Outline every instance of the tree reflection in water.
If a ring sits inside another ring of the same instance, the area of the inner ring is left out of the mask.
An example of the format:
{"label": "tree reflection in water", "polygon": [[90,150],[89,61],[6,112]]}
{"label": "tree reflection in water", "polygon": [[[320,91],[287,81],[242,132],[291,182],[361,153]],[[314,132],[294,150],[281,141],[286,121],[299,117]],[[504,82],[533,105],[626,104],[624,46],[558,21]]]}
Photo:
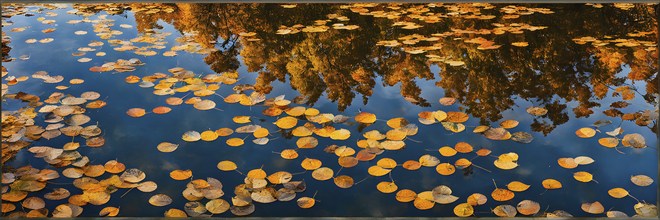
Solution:
{"label": "tree reflection in water", "polygon": [[[482,123],[503,119],[502,112],[514,107],[517,96],[549,110],[549,114],[536,118],[531,126],[533,130],[548,135],[556,126],[568,122],[570,110],[577,117],[588,117],[607,95],[610,90],[646,81],[646,87],[634,92],[653,106],[657,105],[657,63],[658,55],[655,44],[658,37],[655,6],[639,4],[627,11],[607,4],[601,8],[578,4],[553,5],[529,4],[509,14],[504,9],[507,5],[469,4],[431,7],[420,4],[370,5],[374,7],[347,7],[337,4],[299,4],[294,11],[275,4],[131,4],[118,7],[135,11],[138,31],[142,33],[161,28],[156,22],[160,20],[171,24],[182,33],[195,33],[192,40],[205,48],[218,48],[205,56],[205,61],[215,72],[236,71],[242,61],[250,72],[259,72],[254,89],[259,92],[270,93],[274,81],[288,82],[301,95],[296,100],[313,106],[325,92],[328,99],[337,103],[338,110],[343,111],[351,104],[356,95],[360,95],[366,105],[376,83],[381,83],[385,86],[399,86],[401,96],[410,102],[420,106],[428,106],[434,101],[421,98],[422,89],[417,83],[421,80],[434,80],[436,85],[444,90],[446,96],[456,98],[466,112],[481,119]],[[318,20],[330,21],[325,25],[331,26],[341,15],[350,20],[341,23],[360,26],[355,30],[336,30],[332,28],[325,32],[284,35],[276,34],[280,26],[311,25]],[[415,46],[436,46],[435,50],[420,54],[407,53],[402,49],[410,46],[387,47],[379,45],[379,41],[395,40],[414,34],[424,37]],[[648,114],[618,110],[614,104],[605,114],[636,121],[640,125],[649,127]],[[638,45],[616,46],[617,41],[600,46],[573,40],[582,37],[591,37],[602,40],[629,39],[652,42]],[[363,15],[366,11],[406,11],[393,19]],[[496,49],[480,50],[479,45],[468,41],[480,38],[502,46]],[[434,62],[430,55],[463,61],[466,65],[452,66],[444,62]],[[423,27],[410,30],[392,25],[398,22],[413,22]],[[171,8],[172,13],[149,13],[148,7]],[[259,41],[250,41],[239,33],[254,32]],[[500,30],[527,25],[541,30]],[[419,16],[439,15],[434,24],[432,17],[420,22]],[[512,46],[513,42],[528,42],[526,47]],[[438,65],[440,72],[435,75],[431,70],[432,65]],[[624,66],[631,69],[628,75],[620,74]],[[577,107],[569,107],[566,102],[577,102]],[[555,13],[548,13],[541,8],[546,8]],[[437,36],[432,42],[429,38]]]}

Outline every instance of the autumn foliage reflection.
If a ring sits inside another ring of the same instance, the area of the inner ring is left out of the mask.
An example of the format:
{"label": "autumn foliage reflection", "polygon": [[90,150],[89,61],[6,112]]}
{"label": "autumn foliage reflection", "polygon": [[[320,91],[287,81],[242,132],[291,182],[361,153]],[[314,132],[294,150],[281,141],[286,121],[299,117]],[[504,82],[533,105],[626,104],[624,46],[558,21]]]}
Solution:
{"label": "autumn foliage reflection", "polygon": [[[422,98],[422,89],[417,83],[423,80],[432,80],[445,91],[446,96],[456,98],[466,111],[485,123],[502,119],[502,112],[513,107],[518,97],[532,102],[549,110],[547,115],[537,118],[532,125],[533,130],[547,134],[560,124],[567,122],[571,113],[578,117],[589,117],[611,90],[646,81],[646,91],[634,91],[652,105],[656,105],[657,89],[658,53],[654,46],[617,45],[617,41],[603,45],[575,41],[576,37],[591,37],[604,40],[627,39],[655,42],[658,37],[655,6],[640,4],[626,10],[608,5],[597,7],[590,5],[524,5],[518,8],[505,5],[476,4],[434,5],[413,4],[345,6],[337,4],[301,4],[292,9],[273,4],[178,4],[157,4],[150,7],[171,8],[172,13],[151,13],[147,10],[135,10],[151,6],[143,4],[127,5],[123,8],[134,10],[139,32],[160,28],[158,19],[171,24],[182,33],[193,33],[194,41],[207,48],[218,48],[206,56],[205,61],[215,72],[234,71],[244,62],[250,72],[259,72],[254,89],[263,93],[270,93],[274,81],[286,82],[301,95],[296,101],[312,105],[323,95],[336,102],[340,112],[350,105],[358,95],[366,105],[377,82],[387,86],[399,86],[401,96],[407,101],[422,106],[427,106],[436,101]],[[330,28],[334,22],[359,26],[354,30],[330,29],[323,32],[280,35],[278,31],[282,25],[292,27],[296,25],[306,26],[324,22],[318,20],[325,20]],[[428,41],[420,40],[414,47],[433,47],[421,54],[408,53],[405,45],[390,47],[379,45],[380,41],[401,39],[414,34],[426,37]],[[433,61],[433,56],[464,61],[462,65]],[[380,12],[384,13],[403,12],[388,18],[375,17],[367,12]],[[617,117],[626,114],[615,107],[608,114]],[[397,23],[422,27],[408,29],[393,25]],[[628,75],[619,74],[624,66],[631,69]],[[512,46],[513,42],[525,42],[527,47]],[[240,34],[249,32],[256,33],[251,39]],[[569,107],[565,102],[577,102],[577,107]],[[439,66],[439,73],[431,72],[434,65]],[[514,28],[526,25],[532,28],[520,30]],[[485,45],[498,48],[482,50]],[[428,40],[433,35],[440,39]],[[339,22],[337,17],[347,18]]]}

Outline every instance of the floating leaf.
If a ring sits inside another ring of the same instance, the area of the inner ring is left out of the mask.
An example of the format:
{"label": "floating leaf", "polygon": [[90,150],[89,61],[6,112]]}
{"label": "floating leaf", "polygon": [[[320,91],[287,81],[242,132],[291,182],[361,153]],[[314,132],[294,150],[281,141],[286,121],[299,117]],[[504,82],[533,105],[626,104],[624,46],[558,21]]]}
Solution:
{"label": "floating leaf", "polygon": [[584,127],[579,129],[574,133],[579,137],[582,138],[589,138],[593,137],[596,133],[597,132],[593,129],[588,127]]}
{"label": "floating leaf", "polygon": [[542,116],[547,114],[548,110],[544,108],[540,107],[530,107],[526,109],[527,113],[528,113],[534,116]]}
{"label": "floating leaf", "polygon": [[302,137],[296,141],[296,146],[297,144],[298,148],[307,149],[314,148],[318,145],[318,141],[316,138],[312,137]]}
{"label": "floating leaf", "polygon": [[527,189],[531,186],[518,181],[513,181],[506,185],[509,190],[516,192],[522,192],[527,190]]}
{"label": "floating leaf", "polygon": [[491,128],[487,130],[482,134],[487,138],[493,140],[507,140],[511,138],[512,136],[506,129],[502,128]]}
{"label": "floating leaf", "polygon": [[242,146],[244,143],[243,139],[239,138],[231,138],[226,140],[226,144],[229,146],[234,147]]}
{"label": "floating leaf", "polygon": [[554,179],[546,179],[542,181],[542,184],[544,188],[549,190],[554,189],[558,189],[562,188],[562,183]]}
{"label": "floating leaf", "polygon": [[192,177],[192,170],[174,170],[170,172],[170,177],[175,180],[184,180],[188,179]]}
{"label": "floating leaf", "polygon": [[158,114],[164,114],[169,113],[172,109],[168,107],[164,106],[159,106],[152,109],[152,111],[153,113]]}
{"label": "floating leaf", "polygon": [[518,121],[514,120],[504,120],[506,121],[502,121],[500,124],[501,127],[507,129],[515,128],[519,123]]}
{"label": "floating leaf", "polygon": [[234,162],[225,160],[226,161],[222,161],[217,164],[217,168],[220,170],[225,171],[232,171],[237,169],[237,165]]}
{"label": "floating leaf", "polygon": [[139,108],[131,108],[126,112],[130,117],[134,117],[135,118],[144,116],[146,113],[145,109]]}
{"label": "floating leaf", "polygon": [[507,217],[511,218],[516,216],[517,215],[517,211],[516,208],[510,205],[499,205],[494,208],[493,211],[494,214],[500,217]]}
{"label": "floating leaf", "polygon": [[292,128],[296,126],[298,121],[296,118],[288,116],[281,118],[276,121],[275,124],[276,125],[280,128],[284,129],[288,129]]}
{"label": "floating leaf", "polygon": [[469,153],[473,151],[473,147],[468,143],[464,142],[458,142],[454,147],[454,148],[457,152],[464,153]]}
{"label": "floating leaf", "polygon": [[172,199],[168,196],[164,194],[157,194],[149,198],[149,203],[154,206],[164,206],[168,205],[172,203]]}
{"label": "floating leaf", "polygon": [[41,209],[45,207],[45,205],[46,205],[44,200],[38,197],[31,197],[24,199],[22,203],[21,202],[22,207],[30,209]]}
{"label": "floating leaf", "polygon": [[330,138],[334,140],[345,140],[349,138],[350,136],[350,131],[346,129],[338,129],[340,130],[336,130],[330,134]]}
{"label": "floating leaf", "polygon": [[530,200],[524,200],[519,203],[518,204],[516,208],[517,208],[518,212],[524,215],[533,215],[539,212],[540,210],[540,204],[534,201]]}
{"label": "floating leaf", "polygon": [[578,165],[573,158],[560,158],[557,160],[559,165],[564,168],[568,169],[572,169],[577,167]]}
{"label": "floating leaf", "polygon": [[162,143],[158,144],[157,149],[161,152],[171,152],[175,151],[178,147],[179,146],[178,144],[174,144],[169,142],[160,142]]}
{"label": "floating leaf", "polygon": [[467,217],[473,215],[474,211],[474,207],[467,203],[461,203],[454,207],[453,211],[455,215],[456,215],[459,217]]}
{"label": "floating leaf", "polygon": [[581,205],[581,209],[586,212],[592,214],[600,214],[604,212],[604,208],[602,204],[600,202],[596,201],[597,202],[589,203],[584,203]]}
{"label": "floating leaf", "polygon": [[654,181],[651,177],[644,175],[634,175],[636,176],[631,176],[631,180],[635,185],[640,186],[647,186],[651,185]]}
{"label": "floating leaf", "polygon": [[414,207],[420,210],[427,210],[432,208],[436,204],[435,203],[432,192],[430,191],[423,191],[425,192],[420,192],[414,200],[413,203]]}
{"label": "floating leaf", "polygon": [[204,141],[212,141],[216,140],[219,136],[215,131],[210,130],[206,130],[200,134],[200,139]]}
{"label": "floating leaf", "polygon": [[345,175],[341,175],[339,176],[338,176],[333,179],[335,184],[336,185],[340,188],[349,188],[354,185],[354,181],[352,177]]}
{"label": "floating leaf", "polygon": [[526,132],[517,132],[513,133],[510,139],[517,142],[524,143],[531,143],[533,140],[534,139],[532,135]]}
{"label": "floating leaf", "polygon": [[619,139],[612,137],[607,137],[605,138],[600,138],[598,141],[599,144],[605,147],[609,148],[613,148],[619,145]]}
{"label": "floating leaf", "polygon": [[314,198],[306,197],[302,197],[297,200],[297,205],[301,208],[305,209],[312,208],[315,204],[315,200]]}
{"label": "floating leaf", "polygon": [[332,178],[334,174],[334,171],[331,169],[327,167],[322,167],[315,169],[312,173],[312,177],[317,180],[322,181],[328,180]]}
{"label": "floating leaf", "polygon": [[575,163],[576,163],[580,165],[587,165],[592,163],[595,162],[592,158],[585,156],[579,156],[575,158],[574,159]]}
{"label": "floating leaf", "polygon": [[494,200],[499,201],[501,202],[510,200],[514,198],[515,194],[511,191],[506,189],[496,188],[491,194],[491,196]]}
{"label": "floating leaf", "polygon": [[452,164],[448,163],[441,163],[436,166],[436,170],[439,174],[447,176],[453,174],[456,170],[456,169]]}
{"label": "floating leaf", "polygon": [[613,188],[609,190],[608,189],[608,194],[613,197],[616,198],[621,198],[625,197],[629,195],[629,192],[626,190],[622,188]]}
{"label": "floating leaf", "polygon": [[454,156],[457,152],[458,151],[453,148],[448,146],[444,146],[439,149],[439,153],[443,156],[448,157]]}
{"label": "floating leaf", "polygon": [[621,141],[622,145],[628,147],[641,148],[645,148],[646,146],[645,140],[644,137],[639,134],[635,133],[631,134],[629,134],[625,135]]}
{"label": "floating leaf", "polygon": [[228,202],[222,199],[213,199],[206,203],[205,208],[210,212],[214,214],[220,214],[226,212],[228,209],[229,211],[230,206]]}
{"label": "floating leaf", "polygon": [[376,120],[376,115],[371,113],[365,112],[360,112],[355,116],[355,120],[360,123],[369,124],[374,123]]}
{"label": "floating leaf", "polygon": [[185,141],[189,142],[193,142],[197,141],[201,139],[201,134],[199,132],[195,131],[187,131],[182,135],[182,139]]}
{"label": "floating leaf", "polygon": [[157,189],[157,185],[155,182],[151,181],[145,181],[147,182],[143,182],[139,184],[138,183],[137,189],[141,191],[142,192],[152,192],[156,190]]}
{"label": "floating leaf", "polygon": [[636,214],[640,217],[653,218],[658,216],[658,212],[657,207],[656,205],[644,203],[641,202],[636,204],[635,203],[634,207]]}
{"label": "floating leaf", "polygon": [[485,195],[478,193],[474,193],[467,198],[467,203],[473,206],[482,205],[486,203],[487,202],[487,198]]}
{"label": "floating leaf", "polygon": [[620,211],[607,211],[606,214],[608,218],[628,218],[630,217],[626,214]]}
{"label": "floating leaf", "polygon": [[383,181],[383,182],[378,183],[376,187],[378,191],[382,192],[383,193],[391,193],[395,192],[398,188],[398,186],[393,182],[387,182]]}
{"label": "floating leaf", "polygon": [[583,171],[579,171],[579,172],[574,173],[573,177],[578,181],[583,182],[589,182],[593,180],[593,175],[587,172]]}
{"label": "floating leaf", "polygon": [[216,107],[216,103],[211,100],[200,100],[202,101],[195,102],[193,105],[194,108],[200,110],[208,110],[213,109]]}
{"label": "floating leaf", "polygon": [[399,190],[396,194],[396,200],[400,202],[410,202],[414,200],[417,196],[417,195],[414,191],[407,189],[401,189],[403,190]]}
{"label": "floating leaf", "polygon": [[457,123],[461,123],[466,122],[469,118],[469,117],[466,113],[460,112],[447,112],[447,120],[448,122]]}
{"label": "floating leaf", "polygon": [[99,212],[99,216],[104,217],[106,216],[113,217],[117,216],[119,213],[119,208],[113,207],[105,207]]}
{"label": "floating leaf", "polygon": [[315,170],[321,167],[322,163],[320,160],[311,158],[305,158],[301,163],[302,168],[303,168],[306,170]]}

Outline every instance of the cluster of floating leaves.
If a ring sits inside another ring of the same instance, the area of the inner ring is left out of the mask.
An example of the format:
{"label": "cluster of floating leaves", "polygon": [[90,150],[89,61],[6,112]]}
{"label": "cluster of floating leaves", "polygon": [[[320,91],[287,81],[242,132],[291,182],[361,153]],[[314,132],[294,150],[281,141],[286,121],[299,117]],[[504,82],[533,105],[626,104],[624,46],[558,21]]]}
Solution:
{"label": "cluster of floating leaves", "polygon": [[[137,188],[145,193],[155,190],[156,186],[154,182],[140,182],[146,178],[145,173],[137,169],[127,169],[124,164],[115,160],[110,160],[103,164],[93,164],[87,156],[82,155],[77,150],[82,144],[74,141],[76,137],[82,137],[87,147],[94,148],[104,146],[105,140],[102,135],[102,130],[96,125],[83,126],[91,120],[85,113],[86,109],[102,108],[106,103],[99,100],[100,94],[93,92],[86,92],[77,97],[56,92],[41,102],[38,96],[22,93],[3,95],[3,98],[16,99],[29,102],[28,107],[13,113],[3,111],[2,150],[3,163],[10,159],[17,151],[30,145],[32,141],[43,139],[50,140],[63,134],[72,138],[72,142],[65,143],[63,147],[33,146],[28,149],[37,158],[41,158],[47,163],[61,171],[50,169],[37,169],[30,166],[21,167],[9,172],[2,173],[2,212],[7,213],[11,212],[10,217],[76,217],[83,213],[83,207],[89,204],[98,206],[108,203],[112,194],[120,189]],[[64,188],[52,188],[51,192],[45,194],[43,199],[34,194],[44,190],[48,184],[57,184],[49,181],[60,178],[60,171],[63,176],[73,179],[73,185],[80,190],[80,194],[75,194]],[[119,214],[119,208],[107,206],[100,211],[99,216],[115,216]],[[45,128],[34,124],[34,119],[39,114],[43,114],[44,122],[49,123]],[[51,210],[46,209],[46,203],[44,199],[53,201],[65,201]],[[13,212],[19,202],[23,211]],[[101,179],[107,172],[109,177]]]}
{"label": "cluster of floating leaves", "polygon": [[[83,192],[73,195],[65,188],[57,188],[43,197],[49,200],[68,199],[68,203],[58,205],[52,212],[52,217],[74,217],[81,214],[85,205],[104,205],[118,189],[137,189],[143,192],[154,192],[158,186],[152,181],[143,182],[145,173],[137,169],[126,169],[125,165],[115,160],[95,165],[77,151],[81,144],[73,141],[79,136],[85,139],[85,146],[100,147],[106,143],[97,124],[84,126],[91,120],[85,113],[86,109],[103,108],[106,104],[97,92],[84,92],[78,97],[57,92],[50,95],[41,108],[38,96],[23,93],[7,94],[7,87],[29,79],[9,76],[3,86],[3,98],[11,98],[30,102],[29,107],[2,115],[3,163],[21,149],[31,145],[27,140],[51,139],[62,135],[72,137],[72,141],[61,147],[35,146],[27,150],[56,168],[64,168],[61,175],[74,180],[72,184]],[[344,127],[356,124],[365,127],[377,122],[377,116],[366,111],[353,116],[336,115],[301,106],[295,106],[283,96],[267,99],[265,95],[257,92],[247,93],[251,85],[234,86],[235,93],[225,97],[215,92],[223,85],[232,85],[238,82],[238,72],[229,72],[199,76],[178,66],[169,70],[170,74],[160,73],[142,77],[131,75],[125,78],[126,83],[136,83],[143,88],[152,88],[155,95],[170,96],[165,103],[171,106],[188,104],[201,111],[218,109],[212,96],[220,96],[225,103],[252,106],[263,103],[263,115],[276,118],[273,129],[253,123],[254,116],[236,116],[231,119],[240,127],[201,131],[189,131],[182,134],[183,142],[213,141],[226,136],[225,145],[232,147],[240,147],[249,136],[256,145],[266,145],[276,128],[295,137],[297,149],[285,149],[277,153],[285,160],[299,159],[303,149],[317,148],[319,137],[345,141],[353,135]],[[270,174],[260,168],[248,171],[243,184],[236,185],[231,202],[224,199],[223,184],[216,178],[192,179],[192,170],[174,170],[169,175],[176,181],[189,181],[182,193],[188,201],[182,209],[171,208],[163,214],[167,217],[206,216],[230,212],[238,216],[248,215],[255,211],[255,203],[289,202],[306,189],[305,181],[292,181],[293,174],[283,170]],[[398,202],[411,202],[418,210],[432,209],[436,203],[443,205],[460,202],[452,208],[455,215],[461,217],[474,216],[474,207],[486,204],[488,196],[475,192],[463,200],[453,194],[450,186],[440,185],[429,191],[415,192],[409,189],[399,189],[390,173],[399,166],[406,170],[417,170],[423,167],[433,167],[441,176],[453,175],[457,169],[482,168],[466,155],[473,153],[485,159],[492,151],[485,148],[476,150],[468,142],[458,142],[453,147],[443,146],[437,150],[442,157],[465,156],[452,162],[427,154],[400,164],[392,158],[381,158],[366,171],[375,178],[390,175],[390,180],[377,183],[376,189],[383,193],[394,193]],[[357,184],[351,176],[339,174],[342,169],[354,167],[360,162],[372,161],[385,151],[403,150],[419,128],[402,117],[386,120],[388,131],[367,130],[356,143],[361,150],[346,146],[331,145],[324,148],[325,152],[336,155],[339,170],[335,171],[319,159],[303,158],[300,166],[311,173],[312,178],[318,181],[332,180],[338,188],[349,188]],[[480,10],[495,8],[489,4],[471,4],[449,5],[431,3],[424,6],[405,8],[398,4],[391,4],[379,10],[370,10],[379,4],[357,4],[341,6],[355,13],[394,20],[392,26],[412,30],[452,17],[489,20],[496,16],[482,14]],[[50,213],[40,197],[26,197],[31,193],[43,190],[50,180],[59,178],[58,171],[25,166],[3,175],[2,200],[10,202],[2,204],[2,213],[15,211],[18,202],[30,212],[14,212],[13,216],[46,217]],[[457,30],[425,36],[414,34],[391,40],[379,41],[379,45],[390,47],[403,46],[406,53],[419,54],[439,49],[442,45],[432,43],[445,36],[476,45],[479,50],[496,49],[503,46],[478,35],[520,34],[547,28],[525,24],[507,24],[493,24],[494,29],[476,30]],[[152,56],[165,47],[164,38],[170,34],[152,30],[130,40],[113,39],[124,32],[112,29],[114,21],[101,14],[97,19],[70,20],[68,24],[93,23],[95,33],[114,47],[115,51],[132,51],[137,55]],[[496,127],[489,125],[477,125],[472,132],[492,140],[532,143],[533,138],[528,132],[509,132],[520,123],[514,120],[504,120]],[[469,115],[463,112],[421,111],[417,118],[421,124],[431,126],[438,123],[447,131],[458,133],[465,131]],[[276,32],[281,35],[327,31],[331,29],[356,30],[358,26],[349,24],[347,17],[330,13],[327,20],[317,20],[311,25],[282,26]],[[597,141],[609,149],[620,145],[636,148],[646,148],[645,139],[639,133],[626,134],[619,126]],[[496,216],[513,217],[518,214],[532,216],[539,214],[541,204],[531,200],[521,200],[515,207],[507,204],[497,206],[491,210]],[[496,186],[489,196],[497,202],[511,201],[516,193],[528,190],[532,185],[512,180],[503,189]],[[656,47],[652,42],[630,39],[598,40],[589,36],[574,40],[580,44],[591,42],[595,47],[614,43],[620,47]],[[129,72],[144,64],[139,59],[119,60],[88,69],[93,72]],[[552,13],[549,9],[508,6],[500,9],[505,20],[536,13]],[[498,169],[509,170],[518,167],[519,154],[511,152],[498,155],[493,163]],[[171,48],[163,56],[176,56],[176,51],[195,53],[208,53],[192,41],[189,35],[179,39],[187,43]],[[571,158],[560,158],[556,161],[562,168],[571,169],[596,162],[587,155]],[[610,123],[601,121],[576,131],[577,137],[590,138],[601,132],[598,128]],[[638,201],[634,208],[637,215],[644,217],[657,216],[657,207]],[[606,210],[598,200],[582,203],[581,208],[585,213],[602,214]],[[40,71],[31,76],[47,83],[60,83],[65,77]],[[153,206],[169,206],[173,201],[169,195],[155,194],[147,201]],[[430,61],[443,62],[453,66],[465,65],[462,61],[433,54],[425,54]],[[76,5],[76,9],[66,13],[91,16],[99,6]],[[99,40],[77,49],[73,56],[82,56],[105,44]],[[654,179],[644,175],[635,175],[629,180],[638,186],[650,186]],[[562,189],[562,183],[554,179],[544,179],[540,185],[547,190]],[[597,182],[589,172],[577,171],[573,176],[577,182]],[[151,13],[172,13],[174,8],[145,7],[131,10]],[[299,197],[296,203],[301,208],[313,208],[316,194],[311,197]],[[634,197],[624,188],[613,188],[607,193],[614,198]],[[625,117],[646,123],[655,120],[649,113],[636,113]],[[216,167],[223,171],[239,171],[234,161],[220,161]],[[156,147],[161,152],[174,152],[180,144],[163,142]],[[629,86],[615,89],[626,100],[631,100],[635,94]],[[531,106],[526,111],[536,117],[547,115],[548,109]],[[131,108],[125,113],[132,117],[142,117],[148,113],[144,108]],[[100,8],[111,13],[128,8],[119,4],[107,4]],[[119,214],[119,207],[105,207],[98,215],[115,216]],[[545,213],[545,217],[573,217],[569,212],[558,210]],[[49,126],[44,128],[34,125],[34,118],[41,112]],[[247,41],[260,41],[255,32],[243,32],[238,35]],[[156,106],[150,112],[165,115],[173,109],[166,106]],[[457,100],[446,96],[439,101],[444,106],[453,105]],[[54,38],[30,39],[25,43],[50,43]],[[605,214],[609,217],[628,217],[625,213],[611,210]],[[428,8],[444,7],[448,13],[430,13]],[[12,14],[25,14],[27,10],[19,9],[8,12]],[[11,28],[12,33],[24,31],[30,27]],[[631,33],[630,37],[647,36],[647,32]],[[511,43],[517,47],[526,47],[527,41]],[[44,24],[55,24],[55,20],[37,19]],[[81,57],[78,62],[91,62],[91,58]],[[614,6],[627,10],[630,5],[620,4]],[[79,79],[71,79],[70,84],[84,83]],[[43,33],[55,32],[56,28],[46,28]],[[120,28],[132,28],[131,24],[120,24]],[[76,35],[86,35],[87,31],[75,31]],[[105,52],[97,52],[95,56],[104,56]],[[177,98],[176,93],[189,93]],[[296,5],[281,5],[287,9]],[[46,16],[58,16],[50,11]],[[109,177],[100,179],[107,172]],[[3,78],[7,75],[3,66]],[[194,96],[184,100],[190,93]]]}

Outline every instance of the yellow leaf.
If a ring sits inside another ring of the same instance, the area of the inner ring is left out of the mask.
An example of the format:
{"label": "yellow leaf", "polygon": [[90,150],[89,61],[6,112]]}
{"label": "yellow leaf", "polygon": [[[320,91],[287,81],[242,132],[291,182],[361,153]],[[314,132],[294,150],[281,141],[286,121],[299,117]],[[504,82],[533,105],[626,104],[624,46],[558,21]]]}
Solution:
{"label": "yellow leaf", "polygon": [[261,127],[257,129],[253,132],[253,136],[256,138],[261,138],[265,137],[269,135],[269,133],[268,129]]}
{"label": "yellow leaf", "polygon": [[399,190],[396,194],[396,200],[400,202],[409,202],[414,201],[417,195],[414,191],[407,189],[401,189],[403,190]]}
{"label": "yellow leaf", "polygon": [[207,130],[207,131],[202,132],[200,136],[201,136],[201,140],[206,141],[212,141],[216,140],[219,136],[216,132],[211,130]]}
{"label": "yellow leaf", "polygon": [[453,148],[448,146],[444,146],[439,149],[439,152],[442,156],[449,157],[456,155],[457,151]]}
{"label": "yellow leaf", "polygon": [[355,120],[360,123],[371,124],[369,123],[374,123],[376,120],[376,115],[371,113],[365,112],[361,112],[355,116]]}
{"label": "yellow leaf", "polygon": [[315,170],[321,167],[322,163],[320,160],[311,158],[305,158],[301,163],[301,167],[305,169],[306,170]]}
{"label": "yellow leaf", "polygon": [[574,133],[579,137],[582,138],[589,138],[593,137],[596,133],[597,132],[593,129],[588,127],[584,127],[579,129]]}
{"label": "yellow leaf", "polygon": [[191,176],[192,178],[192,170],[172,170],[174,171],[170,172],[170,177],[175,180],[185,180],[190,178]]}
{"label": "yellow leaf", "polygon": [[458,216],[459,217],[466,217],[471,216],[474,212],[474,207],[467,203],[460,203],[462,204],[458,204],[453,210],[454,214]]}
{"label": "yellow leaf", "polygon": [[546,179],[542,181],[542,184],[544,188],[549,190],[552,189],[558,189],[562,188],[562,183],[554,179]]}
{"label": "yellow leaf", "polygon": [[240,124],[249,123],[251,122],[250,116],[234,116],[232,120],[236,123]]}
{"label": "yellow leaf", "polygon": [[609,195],[615,198],[621,198],[625,197],[629,195],[629,192],[626,190],[622,188],[612,188],[614,189],[610,189],[608,192]]}
{"label": "yellow leaf", "polygon": [[605,138],[600,138],[598,141],[599,144],[605,147],[609,148],[613,148],[617,146],[618,146],[619,142],[620,141],[616,138],[612,137],[607,137]]}
{"label": "yellow leaf", "polygon": [[349,138],[351,133],[350,132],[349,130],[345,129],[334,130],[330,135],[330,138],[334,140],[345,140]]}
{"label": "yellow leaf", "polygon": [[376,187],[378,191],[382,192],[383,193],[391,193],[395,192],[398,188],[398,186],[393,182],[387,182],[383,181],[383,182],[378,183]]}
{"label": "yellow leaf", "polygon": [[574,177],[577,181],[584,182],[589,182],[593,180],[593,175],[587,172],[581,171],[574,173]]}
{"label": "yellow leaf", "polygon": [[293,117],[287,116],[277,120],[275,123],[279,128],[285,129],[289,129],[294,127],[297,125],[298,119],[297,119]]}
{"label": "yellow leaf", "polygon": [[244,144],[244,143],[243,139],[239,138],[231,138],[226,141],[227,146],[228,145],[234,147],[240,146]]}
{"label": "yellow leaf", "polygon": [[517,192],[522,192],[526,190],[531,186],[518,181],[513,181],[508,184],[507,183],[507,188],[512,191]]}

